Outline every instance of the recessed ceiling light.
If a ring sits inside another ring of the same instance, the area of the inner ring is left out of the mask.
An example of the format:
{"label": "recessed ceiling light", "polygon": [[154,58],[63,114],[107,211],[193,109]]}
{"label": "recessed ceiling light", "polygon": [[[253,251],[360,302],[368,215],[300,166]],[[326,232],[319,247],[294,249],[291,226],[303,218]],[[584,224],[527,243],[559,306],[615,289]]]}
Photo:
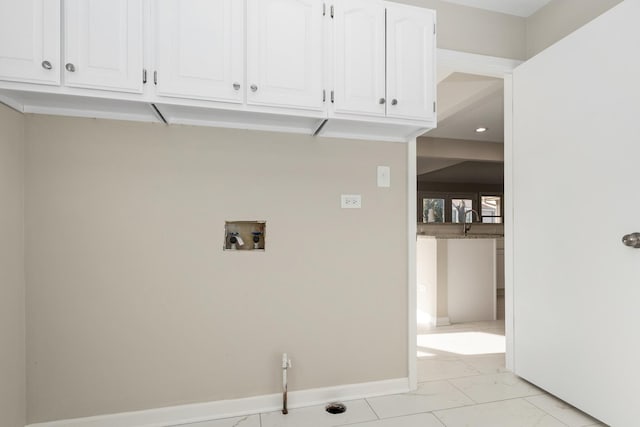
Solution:
{"label": "recessed ceiling light", "polygon": [[479,133],[483,133],[487,131],[489,129],[485,127],[479,127],[477,128],[476,128],[475,132]]}

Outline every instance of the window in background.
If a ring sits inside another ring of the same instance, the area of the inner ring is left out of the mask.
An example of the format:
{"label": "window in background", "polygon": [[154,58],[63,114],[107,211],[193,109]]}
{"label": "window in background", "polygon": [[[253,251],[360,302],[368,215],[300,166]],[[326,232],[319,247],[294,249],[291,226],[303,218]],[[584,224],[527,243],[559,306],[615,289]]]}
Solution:
{"label": "window in background", "polygon": [[473,218],[469,219],[465,222],[465,214],[466,216],[468,211],[473,209],[473,201],[470,199],[451,199],[452,215],[452,223],[472,222]]}
{"label": "window in background", "polygon": [[486,196],[481,196],[481,215],[483,223],[502,223],[502,209],[501,196],[488,195]]}
{"label": "window in background", "polygon": [[444,213],[445,200],[438,198],[424,198],[423,201],[423,223],[441,223],[445,222],[445,211]]}

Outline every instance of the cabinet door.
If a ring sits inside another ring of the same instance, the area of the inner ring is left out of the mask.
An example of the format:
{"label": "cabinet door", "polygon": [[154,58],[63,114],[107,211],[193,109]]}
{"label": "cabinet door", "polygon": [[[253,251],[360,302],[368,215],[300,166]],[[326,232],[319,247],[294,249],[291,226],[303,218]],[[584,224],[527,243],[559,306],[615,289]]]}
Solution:
{"label": "cabinet door", "polygon": [[369,0],[345,0],[336,2],[334,14],[334,60],[335,112],[381,116],[385,116],[385,12],[384,5],[381,1]]}
{"label": "cabinet door", "polygon": [[263,105],[320,110],[323,108],[322,88],[323,82],[322,64],[323,50],[323,0],[247,0],[247,86],[247,104]]}
{"label": "cabinet door", "polygon": [[58,85],[60,80],[60,0],[0,0],[0,79],[5,80]]}
{"label": "cabinet door", "polygon": [[143,53],[143,29],[142,0],[65,0],[65,84],[69,86],[140,93],[142,92]]}
{"label": "cabinet door", "polygon": [[435,53],[435,13],[426,9],[387,3],[387,116],[395,118],[429,120],[434,119],[435,83],[434,75]]}
{"label": "cabinet door", "polygon": [[157,94],[166,96],[183,97],[240,103],[243,101],[244,67],[244,13],[243,2],[235,0],[160,0],[155,3],[155,51],[158,76],[157,85]]}

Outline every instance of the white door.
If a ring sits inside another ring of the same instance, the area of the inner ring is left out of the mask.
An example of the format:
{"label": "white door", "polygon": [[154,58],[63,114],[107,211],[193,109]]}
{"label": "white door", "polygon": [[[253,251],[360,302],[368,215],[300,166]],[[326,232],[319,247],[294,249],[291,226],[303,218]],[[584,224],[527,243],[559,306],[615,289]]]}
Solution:
{"label": "white door", "polygon": [[387,44],[387,116],[395,118],[422,120],[433,120],[435,112],[435,13],[430,10],[391,3],[387,3],[387,28],[386,32]]}
{"label": "white door", "polygon": [[323,72],[323,0],[247,0],[247,104],[264,105],[319,110],[323,109]]}
{"label": "white door", "polygon": [[386,109],[385,62],[385,11],[383,2],[375,0],[342,0],[335,3],[334,33],[334,44],[333,48],[334,56],[334,112],[339,113],[347,113],[380,116],[384,116]]}
{"label": "white door", "polygon": [[60,83],[60,0],[0,0],[0,79],[5,80],[56,85]]}
{"label": "white door", "polygon": [[142,93],[143,55],[143,27],[142,0],[65,0],[65,32],[64,36],[65,48],[65,62],[64,81],[67,86]]}
{"label": "white door", "polygon": [[244,11],[243,2],[235,0],[159,0],[154,3],[155,29],[155,52],[157,71],[157,94],[167,96],[193,98],[238,103],[243,102],[244,66]]}
{"label": "white door", "polygon": [[640,201],[639,184],[640,134],[637,123],[640,113],[640,57],[637,53],[640,45],[640,1],[625,1],[517,68],[514,73],[513,132],[513,264],[515,372],[519,375],[612,426],[621,427],[637,426],[640,419],[640,406],[633,401],[640,393],[640,342],[638,328],[640,324],[640,250],[624,246],[621,240],[624,235],[640,231]]}

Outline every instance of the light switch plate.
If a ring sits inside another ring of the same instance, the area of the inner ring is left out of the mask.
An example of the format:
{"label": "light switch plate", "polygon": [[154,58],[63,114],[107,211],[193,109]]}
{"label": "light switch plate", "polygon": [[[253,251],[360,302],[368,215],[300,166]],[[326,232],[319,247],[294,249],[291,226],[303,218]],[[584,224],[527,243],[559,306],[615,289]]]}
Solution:
{"label": "light switch plate", "polygon": [[341,194],[341,208],[346,209],[359,209],[363,206],[362,205],[361,195],[347,195],[343,194],[342,196]]}
{"label": "light switch plate", "polygon": [[378,166],[377,169],[377,186],[383,188],[389,188],[391,183],[390,174],[390,167],[388,166]]}

